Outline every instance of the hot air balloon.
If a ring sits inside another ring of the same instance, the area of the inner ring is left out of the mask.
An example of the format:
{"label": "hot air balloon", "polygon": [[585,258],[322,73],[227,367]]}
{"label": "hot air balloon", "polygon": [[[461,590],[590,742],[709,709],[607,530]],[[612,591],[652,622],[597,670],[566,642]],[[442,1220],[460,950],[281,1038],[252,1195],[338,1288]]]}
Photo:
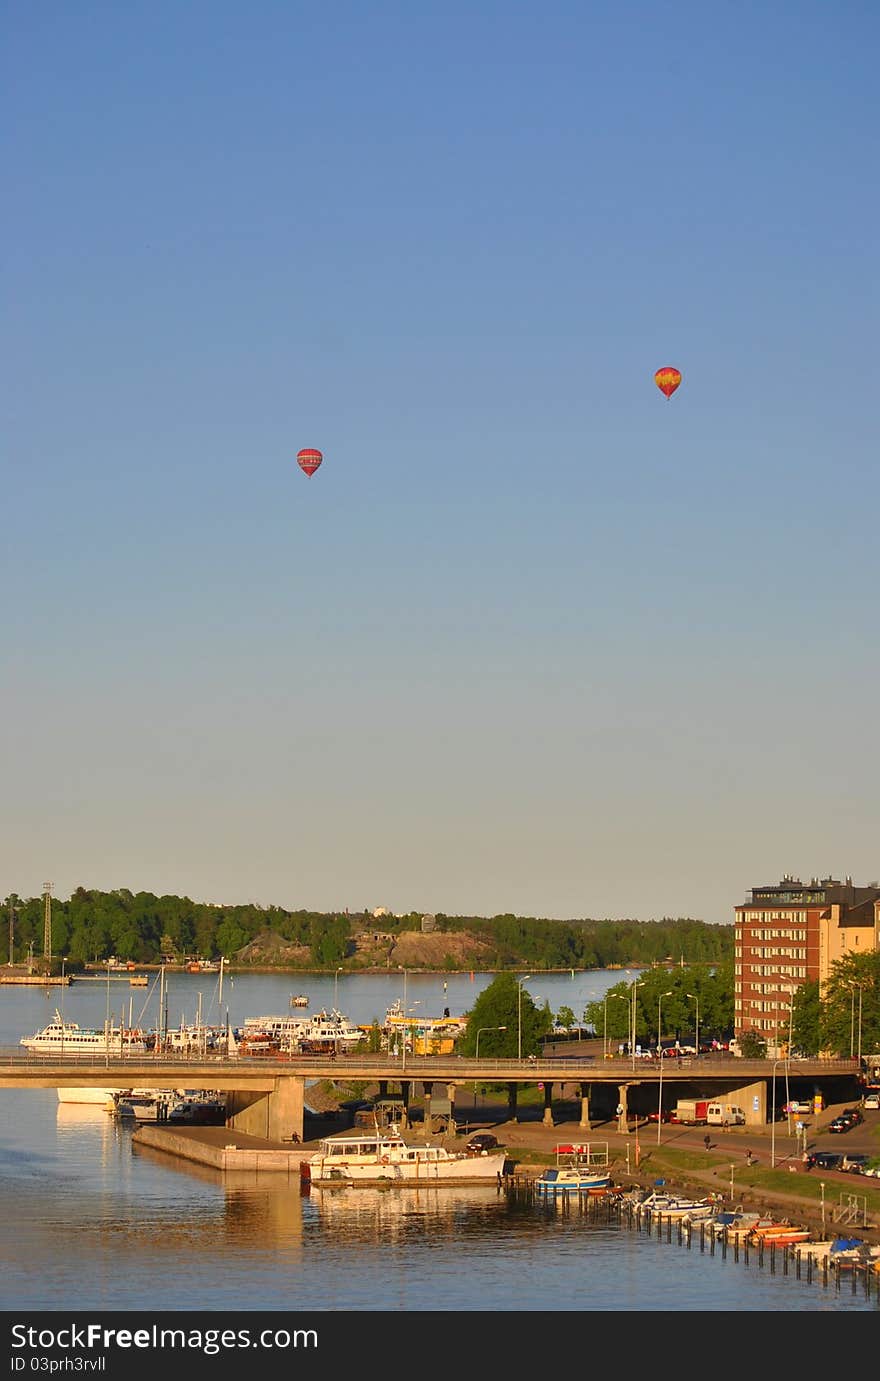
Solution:
{"label": "hot air balloon", "polygon": [[311,477],[320,466],[323,459],[322,451],[311,448],[304,448],[299,451],[297,455],[297,462],[300,467],[307,476]]}
{"label": "hot air balloon", "polygon": [[673,367],[663,367],[656,371],[654,378],[656,384],[668,400],[680,385],[682,376],[679,370]]}

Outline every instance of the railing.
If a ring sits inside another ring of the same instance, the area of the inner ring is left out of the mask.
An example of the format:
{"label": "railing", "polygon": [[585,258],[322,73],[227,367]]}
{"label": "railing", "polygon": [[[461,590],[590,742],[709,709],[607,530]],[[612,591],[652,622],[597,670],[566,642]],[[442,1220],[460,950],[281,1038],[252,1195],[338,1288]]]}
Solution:
{"label": "railing", "polygon": [[[397,1055],[356,1052],[257,1055],[227,1054],[214,1051],[149,1051],[39,1052],[0,1047],[0,1065],[13,1068],[80,1067],[105,1067],[107,1063],[130,1065],[211,1065],[256,1070],[283,1064],[306,1069],[331,1063],[334,1067],[344,1064],[386,1072],[388,1077],[407,1077],[440,1069],[450,1069],[463,1076],[472,1077],[472,1071],[480,1071],[479,1077],[515,1075],[522,1079],[556,1079],[566,1073],[591,1078],[660,1077],[660,1060],[616,1056],[611,1058],[552,1056],[518,1058],[476,1058],[457,1055],[407,1055],[405,1068]],[[671,1078],[693,1079],[696,1075],[729,1079],[772,1078],[775,1061],[706,1055],[684,1061],[663,1060],[663,1079]],[[793,1062],[789,1069],[801,1076],[859,1073],[858,1059],[818,1058]]]}

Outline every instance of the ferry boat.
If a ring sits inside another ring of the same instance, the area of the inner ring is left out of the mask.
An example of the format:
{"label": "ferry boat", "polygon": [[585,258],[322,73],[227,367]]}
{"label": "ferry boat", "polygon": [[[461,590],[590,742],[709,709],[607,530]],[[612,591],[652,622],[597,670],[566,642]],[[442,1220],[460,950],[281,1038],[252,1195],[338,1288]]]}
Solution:
{"label": "ferry boat", "polygon": [[22,1037],[19,1043],[33,1053],[58,1055],[92,1053],[98,1055],[106,1053],[139,1054],[147,1052],[147,1044],[142,1031],[109,1026],[104,1029],[84,1028],[73,1022],[65,1022],[56,1008],[55,1020],[29,1037]]}
{"label": "ferry boat", "polygon": [[394,1184],[499,1183],[505,1169],[506,1155],[503,1149],[476,1157],[431,1143],[407,1143],[401,1135],[376,1133],[362,1136],[343,1134],[322,1139],[319,1150],[301,1163],[301,1176],[305,1184],[334,1185],[381,1183]]}
{"label": "ferry boat", "polygon": [[607,1141],[602,1143],[560,1144],[555,1147],[556,1165],[543,1170],[535,1179],[534,1186],[536,1196],[545,1198],[569,1191],[595,1194],[604,1193],[611,1188],[612,1182]]}

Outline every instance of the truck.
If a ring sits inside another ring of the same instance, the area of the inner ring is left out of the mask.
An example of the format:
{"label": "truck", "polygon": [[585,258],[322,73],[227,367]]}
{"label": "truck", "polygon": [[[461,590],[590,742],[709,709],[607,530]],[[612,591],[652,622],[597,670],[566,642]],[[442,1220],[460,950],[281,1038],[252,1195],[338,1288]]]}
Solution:
{"label": "truck", "polygon": [[676,1105],[674,1116],[676,1122],[683,1125],[703,1125],[707,1123],[710,1100],[685,1100],[679,1099]]}
{"label": "truck", "polygon": [[712,1102],[708,1103],[706,1121],[711,1125],[733,1126],[738,1125],[745,1125],[746,1119],[745,1112],[740,1106],[727,1103]]}

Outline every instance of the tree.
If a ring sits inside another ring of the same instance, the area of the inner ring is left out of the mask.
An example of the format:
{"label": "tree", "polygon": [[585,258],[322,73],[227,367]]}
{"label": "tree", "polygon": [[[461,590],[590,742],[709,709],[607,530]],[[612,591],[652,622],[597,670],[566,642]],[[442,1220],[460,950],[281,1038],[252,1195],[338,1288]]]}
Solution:
{"label": "tree", "polygon": [[539,1009],[524,986],[513,973],[502,972],[477,997],[473,1008],[468,1015],[467,1029],[460,1042],[463,1055],[476,1055],[478,1037],[480,1056],[516,1057],[521,1046],[523,1055],[540,1053],[542,1037],[552,1029],[552,1015],[547,1005]]}
{"label": "tree", "polygon": [[823,991],[820,1030],[822,1050],[835,1053],[844,1058],[851,1058],[880,1049],[880,950],[858,954],[849,954],[832,964],[829,979]]}
{"label": "tree", "polygon": [[740,1039],[740,1047],[743,1058],[750,1059],[765,1059],[767,1051],[766,1040],[755,1031],[746,1031]]}

